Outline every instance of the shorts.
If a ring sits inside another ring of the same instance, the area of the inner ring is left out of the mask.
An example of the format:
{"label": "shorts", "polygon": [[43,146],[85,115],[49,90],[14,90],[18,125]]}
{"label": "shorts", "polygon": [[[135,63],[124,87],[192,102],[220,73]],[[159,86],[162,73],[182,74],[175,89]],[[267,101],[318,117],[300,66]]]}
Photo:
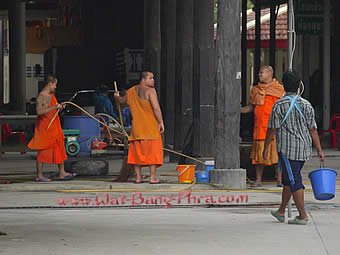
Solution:
{"label": "shorts", "polygon": [[289,162],[292,170],[292,174],[294,179],[295,184],[291,184],[291,182],[289,178],[288,171],[282,157],[281,153],[279,153],[279,160],[280,164],[282,167],[282,184],[286,186],[290,186],[291,192],[296,192],[296,191],[301,189],[305,189],[304,184],[303,186],[302,181],[301,170],[305,162],[306,161],[302,161],[292,160],[288,159]]}

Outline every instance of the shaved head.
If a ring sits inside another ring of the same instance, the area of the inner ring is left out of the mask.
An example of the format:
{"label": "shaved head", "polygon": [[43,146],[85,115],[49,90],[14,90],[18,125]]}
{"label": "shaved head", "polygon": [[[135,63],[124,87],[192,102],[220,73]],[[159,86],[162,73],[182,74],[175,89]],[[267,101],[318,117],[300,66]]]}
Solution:
{"label": "shaved head", "polygon": [[260,82],[267,84],[272,82],[273,80],[273,68],[270,66],[269,65],[265,65],[260,68],[259,74],[259,78]]}
{"label": "shaved head", "polygon": [[273,75],[273,68],[271,66],[267,65],[263,66],[262,65],[261,70],[268,72],[271,72]]}

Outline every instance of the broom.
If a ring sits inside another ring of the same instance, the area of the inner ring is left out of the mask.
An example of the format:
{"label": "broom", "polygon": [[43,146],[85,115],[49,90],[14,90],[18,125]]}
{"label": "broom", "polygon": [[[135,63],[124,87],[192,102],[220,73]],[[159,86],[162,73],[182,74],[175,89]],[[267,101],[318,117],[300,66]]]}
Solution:
{"label": "broom", "polygon": [[[120,173],[116,180],[112,180],[115,182],[127,182],[129,178],[130,177],[134,176],[134,168],[130,165],[127,163],[128,159],[128,141],[127,134],[124,128],[122,117],[121,108],[120,109],[120,104],[116,99],[116,104],[119,114],[120,123],[122,128],[123,133],[125,134],[123,142],[124,144],[124,152],[122,166],[120,170]],[[115,92],[118,92],[117,85],[115,81],[114,82],[114,86]]]}

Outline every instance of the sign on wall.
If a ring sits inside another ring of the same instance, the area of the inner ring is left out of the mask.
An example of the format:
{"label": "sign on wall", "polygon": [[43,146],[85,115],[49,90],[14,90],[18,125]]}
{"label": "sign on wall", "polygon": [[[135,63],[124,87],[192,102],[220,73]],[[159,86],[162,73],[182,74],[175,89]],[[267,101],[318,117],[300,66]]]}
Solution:
{"label": "sign on wall", "polygon": [[297,34],[310,34],[315,35],[322,34],[323,30],[323,17],[324,9],[323,11],[324,4],[324,0],[298,0],[294,1],[295,5],[295,28]]}

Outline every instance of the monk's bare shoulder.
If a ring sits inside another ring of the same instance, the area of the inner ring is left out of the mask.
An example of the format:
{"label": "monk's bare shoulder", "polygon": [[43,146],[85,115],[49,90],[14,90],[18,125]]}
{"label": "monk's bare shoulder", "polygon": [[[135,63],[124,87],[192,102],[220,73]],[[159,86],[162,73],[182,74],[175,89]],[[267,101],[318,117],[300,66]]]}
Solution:
{"label": "monk's bare shoulder", "polygon": [[41,93],[40,93],[37,98],[36,100],[37,104],[37,109],[39,109],[48,108],[50,105],[51,100],[51,96],[49,95],[45,95]]}
{"label": "monk's bare shoulder", "polygon": [[157,94],[155,88],[146,88],[146,95],[149,101],[150,101],[151,98],[155,96],[157,97]]}

